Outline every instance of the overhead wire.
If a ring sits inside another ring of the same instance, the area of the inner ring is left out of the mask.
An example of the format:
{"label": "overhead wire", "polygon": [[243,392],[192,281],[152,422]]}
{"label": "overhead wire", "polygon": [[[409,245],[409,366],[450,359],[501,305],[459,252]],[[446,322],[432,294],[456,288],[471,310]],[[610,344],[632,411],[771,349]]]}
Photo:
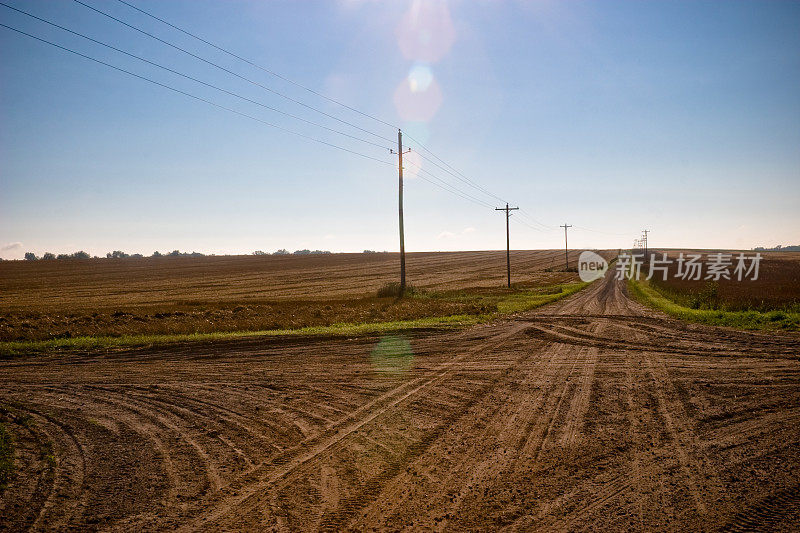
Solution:
{"label": "overhead wire", "polygon": [[[80,0],[72,0],[80,5],[170,47],[282,98],[379,139],[392,144],[393,140],[312,106],[200,56]],[[205,86],[300,121],[352,139],[384,149],[389,149],[385,146],[335,129],[281,110],[180,72],[90,37],[4,3],[0,2],[3,6],[85,39]],[[0,26],[121,72],[213,106],[256,121],[294,135],[388,165],[396,166],[389,162],[280,126],[135,73],[1,23]],[[297,82],[161,18],[124,0],[117,1],[213,48],[319,97],[386,126],[397,128],[396,125],[337,100]],[[448,163],[411,135],[405,132],[405,136],[430,156],[417,152],[421,158],[465,184],[487,196],[504,203],[508,202],[477,183]],[[494,206],[460,189],[424,168],[418,166],[418,174],[420,178],[444,190],[484,207],[490,208]],[[518,213],[542,228],[538,228],[517,217],[515,221],[537,231],[557,229],[539,221],[523,210]],[[602,234],[623,236],[628,234],[608,232],[577,226],[573,226],[578,229]]]}
{"label": "overhead wire", "polygon": [[583,227],[581,226],[573,225],[574,228],[581,230],[614,236],[628,236],[632,233],[622,233],[610,232]]}
{"label": "overhead wire", "polygon": [[[242,112],[136,73],[21,30],[5,24],[0,23],[0,27],[7,29],[104,66],[218,108],[250,119],[285,132],[390,166],[394,166],[393,163],[377,158],[289,129]],[[1,5],[45,23],[144,62],[204,85],[213,88],[255,104],[262,105],[261,103],[239,95],[174,70],[90,37],[4,3],[0,1]],[[493,206],[469,194],[459,190],[451,184],[424,168],[418,167],[418,172],[427,175],[418,175],[421,179],[445,191],[486,208],[492,208]],[[321,126],[326,129],[351,137],[349,134]],[[386,146],[374,145],[386,149]],[[319,124],[303,120],[315,125]],[[355,138],[373,144],[363,139]],[[406,164],[417,166],[410,162]]]}
{"label": "overhead wire", "polygon": [[0,27],[10,30],[49,45],[99,64],[161,87],[215,107],[250,119],[293,135],[341,150],[355,155],[387,165],[394,166],[390,162],[326,141],[305,134],[264,120],[193,94],[160,82],[74,50],[2,23],[0,23]]}
{"label": "overhead wire", "polygon": [[283,93],[240,74],[214,62],[204,58],[168,41],[137,27],[80,0],[72,0],[76,3],[129,28],[207,64],[260,88],[308,109],[380,139],[389,142],[394,142],[393,140],[373,132],[355,124],[291,97]]}
{"label": "overhead wire", "polygon": [[[295,81],[257,63],[212,42],[182,27],[124,0],[116,0],[130,8],[164,24],[215,49],[284,81],[337,105],[382,124],[397,129],[401,129],[397,125],[365,112]],[[406,137],[412,141],[431,156],[440,162],[440,164],[423,154],[418,154],[430,163],[486,195],[505,203],[505,200],[484,188],[447,163],[418,140],[405,133]],[[73,0],[132,28],[132,26],[114,17],[94,8],[78,0]],[[157,39],[158,38],[145,32],[145,34]],[[392,141],[383,137],[382,140]],[[136,31],[143,31],[135,27]]]}
{"label": "overhead wire", "polygon": [[492,210],[494,206],[476,197],[458,189],[448,182],[432,172],[411,161],[406,161],[404,164],[404,170],[406,166],[415,167],[416,176],[437,186],[481,206]]}
{"label": "overhead wire", "polygon": [[387,146],[341,131],[284,111],[207,82],[142,57],[68,28],[0,1],[0,6],[2,6],[77,36],[102,46],[166,71],[245,101],[259,106],[288,117],[367,144],[384,149],[389,149]]}
{"label": "overhead wire", "polygon": [[528,219],[534,223],[548,230],[554,231],[558,228],[545,224],[541,222],[532,216],[524,209],[520,209],[519,213],[524,217]]}
{"label": "overhead wire", "polygon": [[348,105],[342,102],[292,80],[255,62],[230,51],[172,23],[132,4],[124,0],[117,0],[121,3],[176,30],[201,42],[213,48],[248,64],[284,81],[324,99],[379,123],[397,129],[397,126],[375,116]]}

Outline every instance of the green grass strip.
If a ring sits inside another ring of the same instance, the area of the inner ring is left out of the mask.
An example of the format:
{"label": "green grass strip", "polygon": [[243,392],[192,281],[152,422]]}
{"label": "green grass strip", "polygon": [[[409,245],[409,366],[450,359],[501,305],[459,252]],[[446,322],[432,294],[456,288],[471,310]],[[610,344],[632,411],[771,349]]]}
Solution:
{"label": "green grass strip", "polygon": [[546,288],[553,293],[545,293],[535,290],[520,291],[499,297],[496,301],[498,312],[475,315],[455,315],[436,317],[428,317],[411,320],[370,323],[341,323],[328,326],[315,326],[292,329],[287,329],[179,334],[104,336],[87,336],[36,341],[12,341],[0,343],[0,356],[5,357],[27,354],[33,352],[51,352],[65,350],[83,351],[88,350],[146,347],[188,342],[209,342],[254,337],[307,336],[352,336],[389,333],[425,329],[455,329],[482,323],[505,314],[528,311],[574,294],[589,284],[580,282]]}
{"label": "green grass strip", "polygon": [[692,322],[750,330],[783,330],[796,331],[800,330],[800,313],[796,313],[779,310],[765,312],[751,311],[730,311],[689,308],[681,305],[667,296],[645,280],[628,280],[628,291],[641,303],[662,311],[676,318]]}

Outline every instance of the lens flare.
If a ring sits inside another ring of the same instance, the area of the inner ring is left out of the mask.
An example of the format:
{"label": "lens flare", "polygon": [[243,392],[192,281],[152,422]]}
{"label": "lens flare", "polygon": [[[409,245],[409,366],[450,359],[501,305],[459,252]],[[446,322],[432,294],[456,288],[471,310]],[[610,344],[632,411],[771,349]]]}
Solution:
{"label": "lens flare", "polygon": [[405,336],[386,336],[381,338],[371,353],[371,361],[374,371],[381,373],[396,374],[402,374],[410,370],[413,365],[414,359],[410,342]]}
{"label": "lens flare", "polygon": [[445,57],[455,41],[456,33],[446,0],[414,0],[409,9],[401,20],[396,30],[396,35],[399,47],[404,56],[409,60],[433,63]]}
{"label": "lens flare", "polygon": [[429,68],[424,76],[412,69],[408,76],[402,81],[395,91],[393,101],[398,114],[402,120],[414,122],[427,122],[432,119],[441,105],[443,99],[441,90]]}
{"label": "lens flare", "polygon": [[410,69],[407,79],[408,79],[409,87],[412,93],[427,91],[434,80],[433,73],[428,65],[422,64],[416,64]]}

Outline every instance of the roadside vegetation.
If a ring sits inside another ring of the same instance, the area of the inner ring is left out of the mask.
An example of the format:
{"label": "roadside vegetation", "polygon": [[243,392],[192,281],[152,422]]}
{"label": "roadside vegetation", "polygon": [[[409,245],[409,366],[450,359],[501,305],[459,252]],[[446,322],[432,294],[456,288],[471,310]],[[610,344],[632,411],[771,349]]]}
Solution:
{"label": "roadside vegetation", "polygon": [[629,292],[639,301],[664,312],[676,318],[693,322],[752,330],[800,330],[800,312],[795,304],[790,304],[781,309],[765,310],[765,308],[736,310],[734,305],[728,306],[720,300],[718,288],[710,284],[700,291],[687,293],[680,293],[645,280],[630,280],[628,284]]}

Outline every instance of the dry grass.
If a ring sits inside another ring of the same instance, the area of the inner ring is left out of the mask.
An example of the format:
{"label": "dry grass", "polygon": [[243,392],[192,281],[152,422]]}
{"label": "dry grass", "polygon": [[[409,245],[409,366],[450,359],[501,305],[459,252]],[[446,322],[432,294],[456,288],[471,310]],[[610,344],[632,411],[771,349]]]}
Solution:
{"label": "dry grass", "polygon": [[[746,280],[739,281],[735,279],[714,281],[702,280],[694,281],[675,279],[677,264],[671,265],[667,280],[663,282],[657,274],[651,281],[652,286],[681,305],[693,309],[707,310],[768,312],[777,310],[795,312],[800,311],[800,253],[792,252],[762,252],[758,281]],[[677,257],[678,252],[670,251],[669,256],[673,258]],[[745,256],[752,256],[753,252],[747,252]]]}
{"label": "dry grass", "polygon": [[[349,324],[392,322],[458,315],[477,316],[497,311],[498,300],[509,291],[501,288],[505,280],[505,252],[409,253],[408,257],[408,278],[420,291],[419,296],[401,299],[374,296],[378,290],[397,275],[397,254],[338,254],[323,256],[258,256],[54,261],[0,262],[0,342],[49,340],[99,336],[201,334],[235,331],[283,330]],[[577,280],[576,274],[544,271],[563,256],[561,251],[512,251],[515,280],[519,289],[549,287]]]}

